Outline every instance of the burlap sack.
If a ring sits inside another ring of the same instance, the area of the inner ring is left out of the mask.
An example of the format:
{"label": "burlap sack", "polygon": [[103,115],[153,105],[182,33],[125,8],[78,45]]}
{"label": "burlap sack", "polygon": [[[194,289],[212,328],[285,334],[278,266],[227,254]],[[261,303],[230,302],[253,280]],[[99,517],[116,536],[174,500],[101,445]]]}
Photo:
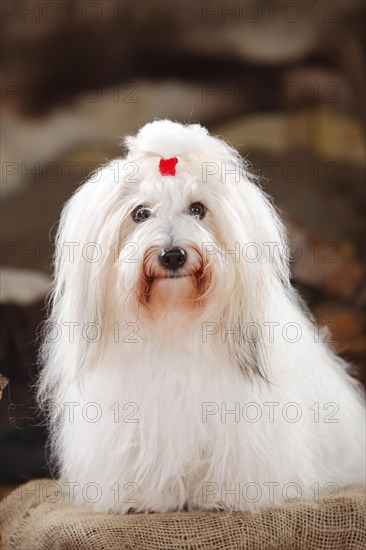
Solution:
{"label": "burlap sack", "polygon": [[[302,501],[268,509],[259,514],[213,512],[197,513],[134,514],[123,516],[96,514],[87,509],[80,509],[60,500],[56,485],[47,480],[37,480],[20,487],[3,501],[3,540],[5,550],[109,550],[162,549],[167,550],[224,549],[329,550],[353,550],[366,548],[365,504],[364,486],[352,486],[341,490],[333,497],[315,501]],[[53,503],[46,500],[51,500],[58,500]]]}

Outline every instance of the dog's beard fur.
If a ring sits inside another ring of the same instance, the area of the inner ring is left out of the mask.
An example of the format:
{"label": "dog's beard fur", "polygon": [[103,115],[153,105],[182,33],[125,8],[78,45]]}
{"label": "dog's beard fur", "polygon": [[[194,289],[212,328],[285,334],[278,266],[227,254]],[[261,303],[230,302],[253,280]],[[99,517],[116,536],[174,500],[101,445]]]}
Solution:
{"label": "dog's beard fur", "polygon": [[[323,490],[326,483],[346,484],[363,480],[363,435],[364,409],[361,394],[346,370],[346,366],[311,330],[311,318],[290,286],[286,237],[281,223],[264,193],[248,178],[242,161],[232,149],[197,126],[185,127],[164,120],[145,127],[135,138],[128,138],[129,155],[116,163],[104,167],[75,194],[63,211],[57,238],[54,288],[41,359],[44,364],[39,383],[39,400],[49,410],[53,456],[62,480],[74,483],[76,503],[85,502],[87,484],[98,484],[100,491],[93,505],[99,511],[126,512],[130,509],[158,511],[222,508],[253,511],[291,496],[288,483],[298,483],[304,496],[310,495],[315,482]],[[187,253],[187,261],[174,278],[159,262],[160,251],[171,246],[183,248]],[[314,422],[309,409],[315,402],[321,406],[334,402],[338,407],[337,423]],[[293,401],[301,407],[302,417],[297,423],[285,421],[281,413],[269,421],[269,404],[278,404],[277,412]],[[159,157],[179,156],[176,177],[161,176],[158,171]],[[253,402],[263,412],[256,423],[237,417],[237,403],[241,407]],[[142,204],[151,207],[151,217],[137,225],[130,216],[136,206]],[[201,221],[189,215],[189,205],[198,201],[206,205],[207,214]],[[282,328],[289,323],[296,323],[301,329],[301,339],[283,338]],[[85,406],[97,402],[101,415],[97,422],[87,420]],[[250,483],[257,484],[261,493],[258,499],[244,498],[243,489]],[[216,412],[203,418],[204,412],[223,408],[236,410],[225,417]],[[281,328],[274,338],[267,336],[272,322]],[[204,181],[203,170],[205,161],[215,167]],[[256,261],[251,258],[247,243],[255,243]],[[262,332],[253,339],[247,329],[253,326]],[[128,176],[130,167],[137,168],[135,177]],[[269,484],[279,484],[279,489],[271,493]],[[94,339],[87,327],[98,331]],[[90,250],[98,254],[95,262]]]}

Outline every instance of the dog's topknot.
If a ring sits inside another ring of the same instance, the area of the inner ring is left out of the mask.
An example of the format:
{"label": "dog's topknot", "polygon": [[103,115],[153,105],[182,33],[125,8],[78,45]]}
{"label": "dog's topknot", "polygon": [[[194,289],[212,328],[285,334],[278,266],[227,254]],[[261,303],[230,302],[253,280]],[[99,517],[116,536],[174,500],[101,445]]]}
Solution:
{"label": "dog's topknot", "polygon": [[138,153],[142,152],[149,155],[155,155],[162,158],[181,157],[187,157],[193,155],[199,155],[210,150],[217,148],[220,141],[211,136],[205,128],[198,124],[185,125],[167,120],[158,120],[144,125],[135,136],[128,136],[125,141],[130,154]]}

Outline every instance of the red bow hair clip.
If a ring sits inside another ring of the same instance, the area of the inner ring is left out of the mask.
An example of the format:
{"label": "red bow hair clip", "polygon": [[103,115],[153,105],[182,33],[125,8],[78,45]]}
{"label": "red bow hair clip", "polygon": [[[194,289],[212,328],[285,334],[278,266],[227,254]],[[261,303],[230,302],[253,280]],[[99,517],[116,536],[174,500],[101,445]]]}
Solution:
{"label": "red bow hair clip", "polygon": [[173,158],[165,159],[160,159],[159,166],[159,170],[162,175],[173,175],[173,177],[176,173],[175,167],[178,162],[178,158],[176,157],[171,157]]}

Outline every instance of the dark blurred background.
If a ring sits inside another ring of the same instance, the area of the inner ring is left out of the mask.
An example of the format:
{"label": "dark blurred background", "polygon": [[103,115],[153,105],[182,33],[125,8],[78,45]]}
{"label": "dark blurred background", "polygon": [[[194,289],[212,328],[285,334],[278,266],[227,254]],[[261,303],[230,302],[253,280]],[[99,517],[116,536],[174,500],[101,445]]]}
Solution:
{"label": "dark blurred background", "polygon": [[333,346],[355,366],[355,375],[365,382],[364,358],[366,349],[364,305],[365,301],[363,251],[364,246],[365,92],[364,54],[365,36],[365,4],[362,0],[228,1],[87,1],[2,1],[2,90],[1,191],[2,199],[1,314],[0,371],[10,382],[3,392],[1,422],[2,480],[12,484],[47,473],[44,454],[45,431],[36,413],[31,386],[37,371],[37,329],[44,316],[44,301],[50,282],[53,240],[62,205],[98,163],[122,154],[121,137],[157,117],[204,124],[211,132],[222,135],[246,157],[285,218],[293,248],[293,272],[294,283],[309,304],[317,322],[328,325]]}

